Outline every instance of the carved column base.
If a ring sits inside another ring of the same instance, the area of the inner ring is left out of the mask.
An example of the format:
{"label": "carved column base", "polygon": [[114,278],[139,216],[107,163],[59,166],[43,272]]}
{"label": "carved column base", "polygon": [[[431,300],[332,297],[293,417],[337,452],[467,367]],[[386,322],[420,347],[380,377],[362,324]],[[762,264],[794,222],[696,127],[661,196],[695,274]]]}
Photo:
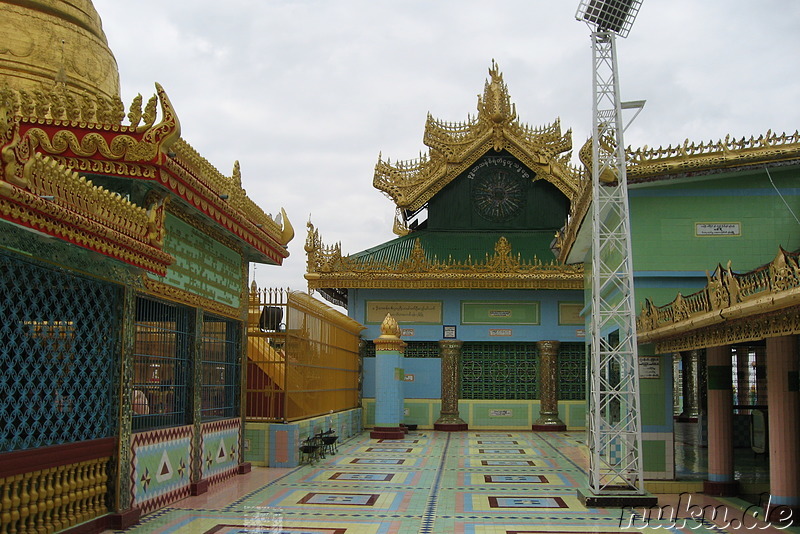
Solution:
{"label": "carved column base", "polygon": [[707,495],[722,496],[736,496],[738,489],[738,481],[723,482],[719,482],[707,480],[703,480],[703,493]]}
{"label": "carved column base", "polygon": [[209,483],[208,479],[202,479],[197,482],[190,484],[190,494],[193,496],[197,496],[203,494],[207,492],[209,487]]}
{"label": "carved column base", "polygon": [[402,439],[405,437],[405,433],[401,427],[397,426],[398,427],[374,427],[373,431],[370,432],[370,439]]}
{"label": "carved column base", "polygon": [[111,528],[118,530],[124,530],[140,522],[141,510],[138,508],[132,508],[122,512],[111,514],[110,521]]}
{"label": "carved column base", "polygon": [[468,424],[461,419],[458,414],[442,414],[438,420],[434,424],[434,430],[443,431],[464,431],[468,430]]}
{"label": "carved column base", "polygon": [[566,425],[559,419],[555,417],[555,420],[539,418],[532,426],[532,431],[539,432],[562,432],[566,431]]}

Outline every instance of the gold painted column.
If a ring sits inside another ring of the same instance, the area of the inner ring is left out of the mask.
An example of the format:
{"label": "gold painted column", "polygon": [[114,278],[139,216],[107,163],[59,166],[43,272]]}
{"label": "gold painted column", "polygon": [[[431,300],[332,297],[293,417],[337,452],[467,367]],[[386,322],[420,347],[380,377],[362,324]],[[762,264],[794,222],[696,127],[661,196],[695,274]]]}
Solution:
{"label": "gold painted column", "polygon": [[736,495],[738,484],[734,477],[733,444],[733,402],[731,352],[731,346],[721,346],[719,347],[709,347],[706,352],[707,360],[707,377],[708,391],[707,396],[708,418],[708,480],[704,480],[704,494],[722,496]]}
{"label": "gold painted column", "polygon": [[441,363],[441,410],[439,419],[434,424],[434,430],[451,431],[464,431],[468,429],[468,424],[459,417],[458,403],[460,392],[460,362],[461,350],[463,342],[459,340],[441,340],[438,342],[440,351]]}
{"label": "gold painted column", "polygon": [[798,336],[790,335],[766,339],[766,347],[768,394],[768,423],[770,479],[770,503],[774,513],[773,519],[780,519],[782,512],[784,518],[787,511],[779,511],[776,507],[789,507],[796,519],[800,510],[800,458],[798,442],[800,438],[800,367],[798,363]]}
{"label": "gold painted column", "polygon": [[566,431],[566,425],[560,419],[558,415],[558,353],[561,342],[552,340],[545,340],[536,342],[539,356],[539,375],[538,380],[540,403],[540,416],[532,426],[532,431]]}

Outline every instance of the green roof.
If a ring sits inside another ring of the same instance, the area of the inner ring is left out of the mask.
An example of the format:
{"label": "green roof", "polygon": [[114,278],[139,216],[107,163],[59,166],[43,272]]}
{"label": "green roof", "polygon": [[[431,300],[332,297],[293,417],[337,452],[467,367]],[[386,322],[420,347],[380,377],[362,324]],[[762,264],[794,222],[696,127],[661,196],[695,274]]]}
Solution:
{"label": "green roof", "polygon": [[420,230],[412,232],[407,235],[350,255],[350,259],[356,259],[368,262],[382,262],[395,263],[409,258],[418,238],[428,261],[438,260],[443,263],[449,259],[462,262],[470,258],[474,261],[483,262],[487,255],[491,257],[495,255],[495,245],[501,237],[505,237],[512,247],[511,255],[515,258],[518,254],[523,261],[531,261],[535,257],[542,261],[547,262],[555,259],[550,247],[556,230],[524,231],[440,231]]}

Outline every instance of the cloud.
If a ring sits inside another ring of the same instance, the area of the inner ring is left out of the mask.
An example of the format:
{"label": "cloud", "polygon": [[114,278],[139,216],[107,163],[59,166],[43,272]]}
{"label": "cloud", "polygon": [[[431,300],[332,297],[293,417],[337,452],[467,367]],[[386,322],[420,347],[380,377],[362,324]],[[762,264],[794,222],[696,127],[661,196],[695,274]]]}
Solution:
{"label": "cloud", "polygon": [[[239,159],[246,191],[265,211],[275,214],[283,205],[298,232],[283,267],[257,266],[259,283],[305,289],[305,224],[309,215],[327,243],[341,242],[344,253],[354,253],[390,239],[394,205],[370,185],[378,153],[393,160],[415,158],[427,149],[421,142],[427,112],[445,121],[462,121],[474,112],[492,59],[497,59],[521,120],[532,126],[545,125],[560,117],[563,130],[573,129],[574,153],[591,132],[591,48],[588,26],[573,19],[578,1],[505,0],[489,3],[472,0],[269,0],[189,0],[120,2],[116,0],[94,0],[119,67],[124,101],[129,103],[136,93],[151,94],[155,80],[164,85],[181,119],[183,137],[226,175]],[[647,106],[626,132],[626,143],[635,146],[668,144],[764,134],[766,130],[794,132],[800,124],[800,82],[795,55],[800,48],[800,2],[724,0],[654,2],[645,0],[629,37],[618,42],[621,91],[624,100],[647,99]]]}

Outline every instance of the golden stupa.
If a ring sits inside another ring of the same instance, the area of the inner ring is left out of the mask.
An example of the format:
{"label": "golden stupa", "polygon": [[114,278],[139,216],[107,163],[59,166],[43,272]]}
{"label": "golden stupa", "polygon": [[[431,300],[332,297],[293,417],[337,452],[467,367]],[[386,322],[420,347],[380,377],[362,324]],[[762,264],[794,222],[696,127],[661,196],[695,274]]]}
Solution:
{"label": "golden stupa", "polygon": [[0,43],[0,86],[31,94],[50,91],[57,84],[63,84],[68,92],[74,95],[90,95],[114,101],[119,99],[119,76],[116,60],[108,46],[99,15],[90,0],[28,0],[24,2],[0,0],[0,35],[4,36]]}

